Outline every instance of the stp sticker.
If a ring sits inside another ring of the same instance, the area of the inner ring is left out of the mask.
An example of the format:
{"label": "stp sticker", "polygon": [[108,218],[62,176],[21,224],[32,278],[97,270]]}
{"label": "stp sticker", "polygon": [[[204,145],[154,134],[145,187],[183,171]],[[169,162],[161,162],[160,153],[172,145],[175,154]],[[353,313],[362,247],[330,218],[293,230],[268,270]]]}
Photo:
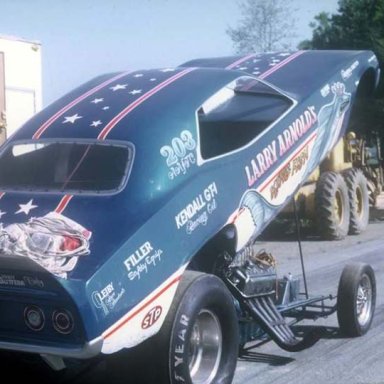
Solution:
{"label": "stp sticker", "polygon": [[144,317],[141,325],[142,329],[146,329],[151,327],[151,326],[155,324],[160,317],[162,313],[162,308],[161,306],[157,306],[153,308],[152,308]]}

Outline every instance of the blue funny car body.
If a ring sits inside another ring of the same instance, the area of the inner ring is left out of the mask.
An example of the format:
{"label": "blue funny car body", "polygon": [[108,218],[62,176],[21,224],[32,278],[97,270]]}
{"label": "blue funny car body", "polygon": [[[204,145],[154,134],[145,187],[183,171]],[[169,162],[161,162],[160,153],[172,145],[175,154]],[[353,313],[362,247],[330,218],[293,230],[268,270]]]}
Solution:
{"label": "blue funny car body", "polygon": [[135,346],[159,332],[174,301],[176,291],[186,271],[192,269],[212,273],[216,258],[206,246],[232,231],[220,244],[229,244],[227,252],[237,254],[252,242],[287,203],[300,186],[344,134],[360,80],[370,74],[374,87],[378,77],[378,61],[371,51],[298,51],[190,61],[180,67],[109,74],[96,78],[63,97],[36,115],[8,140],[0,155],[0,216],[2,225],[0,239],[0,303],[6,309],[0,320],[0,348],[67,357],[85,358]]}

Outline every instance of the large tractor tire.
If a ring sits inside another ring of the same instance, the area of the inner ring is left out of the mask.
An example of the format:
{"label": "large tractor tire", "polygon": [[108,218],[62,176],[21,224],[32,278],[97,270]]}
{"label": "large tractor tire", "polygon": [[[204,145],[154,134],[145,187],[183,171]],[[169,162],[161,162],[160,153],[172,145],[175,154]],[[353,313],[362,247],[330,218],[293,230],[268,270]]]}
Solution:
{"label": "large tractor tire", "polygon": [[354,235],[359,234],[366,230],[369,220],[369,195],[368,191],[367,180],[362,171],[356,168],[352,168],[344,172],[344,177],[348,188],[348,192],[350,208],[350,215],[349,234]]}
{"label": "large tractor tire", "polygon": [[350,219],[350,208],[348,194],[348,189],[346,183],[341,175],[335,172],[323,172],[317,183],[315,194],[316,214],[318,227],[321,237],[327,240],[338,240],[342,239],[348,234]]}

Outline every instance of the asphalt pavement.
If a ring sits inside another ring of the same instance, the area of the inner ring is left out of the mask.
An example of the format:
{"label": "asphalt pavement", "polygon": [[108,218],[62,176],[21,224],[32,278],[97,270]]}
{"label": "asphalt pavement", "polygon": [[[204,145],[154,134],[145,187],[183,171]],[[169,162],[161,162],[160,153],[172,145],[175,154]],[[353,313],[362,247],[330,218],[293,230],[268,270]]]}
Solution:
{"label": "asphalt pavement", "polygon": [[[366,335],[356,338],[346,338],[340,335],[336,315],[311,323],[315,326],[326,326],[328,330],[315,346],[303,351],[294,353],[283,351],[271,341],[255,347],[251,344],[245,355],[239,359],[233,384],[271,384],[325,384],[384,384],[384,226],[384,211],[377,211],[372,214],[373,219],[366,232],[357,236],[349,236],[343,241],[322,241],[304,231],[302,245],[305,266],[307,273],[307,280],[310,294],[335,294],[342,269],[348,262],[355,261],[369,263],[375,271],[377,286],[377,298],[375,316],[370,330]],[[260,246],[272,253],[277,260],[280,274],[291,272],[299,275],[301,270],[298,246],[294,235],[282,234],[259,242]]]}

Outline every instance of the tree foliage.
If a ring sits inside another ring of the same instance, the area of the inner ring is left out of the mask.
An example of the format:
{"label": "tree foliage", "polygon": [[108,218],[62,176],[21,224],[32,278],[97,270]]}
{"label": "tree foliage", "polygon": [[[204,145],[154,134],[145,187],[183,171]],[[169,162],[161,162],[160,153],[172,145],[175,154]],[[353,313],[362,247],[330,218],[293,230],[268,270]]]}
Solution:
{"label": "tree foliage", "polygon": [[[383,69],[384,63],[384,0],[339,0],[338,5],[338,12],[332,15],[323,12],[315,16],[315,20],[310,25],[312,28],[312,39],[304,41],[299,44],[299,48],[304,49],[345,49],[368,50],[374,51],[379,60],[380,65]],[[379,91],[379,96],[384,97],[384,79],[382,75]]]}
{"label": "tree foliage", "polygon": [[315,21],[310,24],[313,30],[312,39],[302,42],[299,47],[305,49],[370,49],[374,51],[378,57],[380,62],[384,63],[384,0],[339,0],[339,8],[337,13],[332,15],[323,12],[315,17]]}
{"label": "tree foliage", "polygon": [[[345,49],[368,50],[374,51],[379,60],[381,68],[384,68],[384,0],[339,0],[338,5],[339,5],[338,12],[332,15],[325,13],[318,14],[310,25],[312,28],[312,39],[304,41],[298,47],[302,49]],[[384,76],[382,75],[380,83],[381,85],[377,94],[377,98],[373,100],[362,100],[355,104],[351,118],[351,129],[357,132],[362,131],[369,135],[368,133],[379,132],[384,147],[384,97]]]}
{"label": "tree foliage", "polygon": [[294,20],[289,12],[290,0],[244,0],[240,4],[242,17],[237,27],[233,28],[229,27],[226,32],[230,36],[238,53],[255,52],[263,52],[282,49],[286,49],[290,47],[289,39],[293,37]]}

